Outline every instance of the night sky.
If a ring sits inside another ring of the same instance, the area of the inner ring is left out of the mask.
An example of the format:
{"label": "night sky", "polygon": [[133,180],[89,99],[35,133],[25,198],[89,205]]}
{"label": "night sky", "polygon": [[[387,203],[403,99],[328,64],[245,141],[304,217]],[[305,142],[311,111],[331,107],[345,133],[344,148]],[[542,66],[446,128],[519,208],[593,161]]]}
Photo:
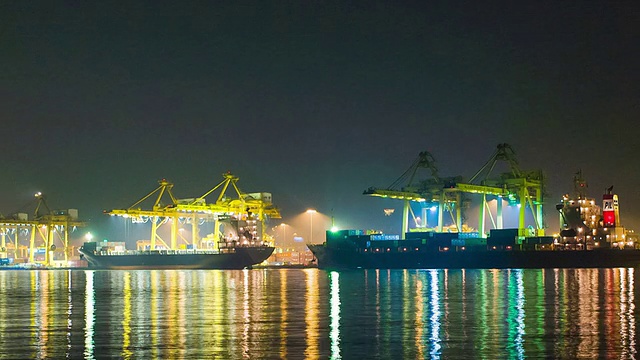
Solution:
{"label": "night sky", "polygon": [[[423,1],[411,2],[258,1],[254,2],[106,1],[6,1],[0,1],[0,106],[2,165],[0,180],[0,214],[27,211],[36,191],[45,193],[51,208],[76,208],[99,236],[112,236],[103,209],[125,208],[155,188],[160,178],[172,180],[176,197],[198,197],[222,180],[228,170],[240,177],[239,186],[245,192],[271,192],[286,222],[312,207],[342,227],[400,232],[401,203],[361,195],[369,186],[386,187],[400,176],[423,150],[433,153],[441,176],[472,176],[489,158],[499,143],[511,143],[524,170],[542,169],[548,179],[546,217],[550,234],[557,231],[556,203],[564,192],[571,192],[573,174],[581,168],[589,184],[589,195],[598,199],[611,184],[619,197],[623,225],[640,230],[640,124],[640,6],[637,1],[611,2],[536,1],[532,2]],[[394,215],[385,218],[383,208],[396,208]]]}

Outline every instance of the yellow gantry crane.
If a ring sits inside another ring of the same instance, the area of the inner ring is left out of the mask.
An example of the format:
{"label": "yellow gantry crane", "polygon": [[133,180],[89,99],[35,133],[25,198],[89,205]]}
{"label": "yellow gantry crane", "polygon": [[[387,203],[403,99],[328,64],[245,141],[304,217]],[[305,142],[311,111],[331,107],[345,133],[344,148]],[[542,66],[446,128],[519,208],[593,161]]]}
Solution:
{"label": "yellow gantry crane", "polygon": [[[158,180],[159,186],[155,189],[125,209],[117,209],[105,211],[106,214],[139,220],[145,219],[151,222],[151,234],[150,241],[151,249],[155,249],[155,245],[157,240],[167,246],[163,239],[157,234],[158,227],[163,224],[165,220],[172,219],[171,244],[174,250],[177,243],[177,230],[178,218],[177,205],[178,201],[173,194],[172,189],[174,185],[165,179]],[[140,208],[140,204],[155,195],[155,200],[150,209],[144,209]],[[170,201],[166,202],[162,201],[168,197]]]}
{"label": "yellow gantry crane", "polygon": [[[225,173],[222,181],[199,197],[182,199],[175,198],[172,190],[174,185],[165,179],[158,181],[160,186],[127,208],[104,211],[108,214],[128,218],[151,220],[151,230],[150,247],[153,251],[156,247],[156,242],[160,242],[165,248],[175,250],[179,233],[178,224],[183,221],[192,225],[192,235],[191,244],[198,249],[200,241],[198,227],[201,221],[214,221],[214,239],[220,239],[220,222],[232,217],[239,219],[254,219],[261,223],[260,239],[264,239],[264,222],[269,218],[280,218],[280,213],[271,201],[271,193],[258,193],[246,194],[240,191],[236,183],[240,179],[230,173]],[[168,245],[158,234],[159,227],[167,222],[171,222],[170,241]],[[155,195],[156,200],[150,209],[140,209],[141,204]],[[207,203],[206,198],[219,189],[219,194],[214,203]],[[228,196],[227,191],[231,186],[235,191],[235,196]]]}
{"label": "yellow gantry crane", "polygon": [[[17,213],[9,218],[0,218],[0,257],[8,257],[9,251],[13,248],[14,258],[23,258],[27,256],[21,252],[28,250],[28,263],[36,263],[35,254],[38,247],[36,243],[38,233],[45,251],[44,261],[39,261],[47,266],[51,266],[54,260],[53,256],[56,251],[64,252],[64,262],[68,262],[69,254],[69,233],[79,227],[87,226],[85,222],[79,221],[76,210],[51,210],[47,204],[45,197],[41,192],[35,193],[36,203],[35,210],[30,221],[28,213]],[[29,233],[29,246],[20,246],[19,233],[25,230]],[[63,246],[58,249],[57,242]]]}

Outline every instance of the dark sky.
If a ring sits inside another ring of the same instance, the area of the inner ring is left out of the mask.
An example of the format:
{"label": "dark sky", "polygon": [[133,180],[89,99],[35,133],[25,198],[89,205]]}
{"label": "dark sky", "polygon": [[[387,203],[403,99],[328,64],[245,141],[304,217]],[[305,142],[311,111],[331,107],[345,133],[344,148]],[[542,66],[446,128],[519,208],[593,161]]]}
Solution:
{"label": "dark sky", "polygon": [[[432,152],[442,175],[471,177],[486,161],[499,143],[511,143],[524,170],[542,169],[549,180],[546,219],[553,233],[558,221],[554,206],[563,193],[571,191],[573,174],[581,168],[589,182],[591,196],[598,198],[610,184],[620,197],[622,222],[640,230],[640,124],[640,7],[637,1],[572,2],[568,1],[515,2],[435,1],[404,2],[264,1],[249,2],[113,1],[6,1],[0,1],[0,103],[2,166],[0,181],[0,211],[6,215],[22,208],[38,190],[46,194],[53,208],[79,208],[81,218],[90,220],[95,231],[108,234],[102,209],[125,208],[156,187],[158,178],[171,179],[177,197],[199,196],[220,181],[227,170],[240,177],[239,185],[244,192],[270,191],[287,221],[310,207],[335,218],[336,223],[349,228],[381,228],[398,234],[402,204],[361,195],[370,186],[386,187],[404,172],[421,150]],[[382,209],[395,206],[395,215],[385,219]]]}

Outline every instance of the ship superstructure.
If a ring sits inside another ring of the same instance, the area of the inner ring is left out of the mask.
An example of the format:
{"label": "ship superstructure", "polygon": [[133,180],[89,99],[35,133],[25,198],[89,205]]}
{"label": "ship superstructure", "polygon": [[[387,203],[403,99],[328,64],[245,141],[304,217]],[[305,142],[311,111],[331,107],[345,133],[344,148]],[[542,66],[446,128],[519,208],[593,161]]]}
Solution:
{"label": "ship superstructure", "polygon": [[607,188],[602,196],[602,202],[587,196],[588,184],[584,178],[581,170],[574,175],[574,190],[572,194],[565,194],[560,202],[556,207],[560,215],[561,230],[554,246],[570,250],[579,250],[601,248],[636,248],[638,245],[636,237],[621,224],[619,208],[618,195],[613,193],[613,186]]}

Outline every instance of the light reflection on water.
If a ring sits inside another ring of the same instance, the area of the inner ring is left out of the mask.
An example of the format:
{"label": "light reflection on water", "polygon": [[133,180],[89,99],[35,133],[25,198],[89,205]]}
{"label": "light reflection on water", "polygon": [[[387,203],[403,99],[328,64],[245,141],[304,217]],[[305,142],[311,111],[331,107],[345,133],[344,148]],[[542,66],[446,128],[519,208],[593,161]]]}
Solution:
{"label": "light reflection on water", "polygon": [[[93,285],[94,271],[86,271],[85,294],[85,326],[84,330],[85,344],[84,355],[85,359],[94,359],[94,338],[95,310],[94,283]],[[48,310],[44,309],[41,313],[46,314]],[[44,274],[49,275],[54,273],[47,272],[43,272]]]}
{"label": "light reflection on water", "polygon": [[441,343],[440,334],[441,317],[440,306],[438,270],[429,270],[430,284],[431,284],[429,297],[430,299],[429,304],[431,309],[430,324],[430,354],[432,359],[439,359],[440,357],[441,348],[440,341]]}
{"label": "light reflection on water", "polygon": [[637,285],[638,270],[621,269],[478,270],[369,270],[330,272],[314,269],[219,271],[0,271],[0,358],[176,358],[273,359],[304,358],[310,359],[483,358],[637,358]]}
{"label": "light reflection on water", "polygon": [[330,273],[330,280],[331,282],[330,287],[331,291],[330,304],[330,328],[331,350],[331,359],[341,359],[340,350],[340,296],[339,273],[334,271]]}

